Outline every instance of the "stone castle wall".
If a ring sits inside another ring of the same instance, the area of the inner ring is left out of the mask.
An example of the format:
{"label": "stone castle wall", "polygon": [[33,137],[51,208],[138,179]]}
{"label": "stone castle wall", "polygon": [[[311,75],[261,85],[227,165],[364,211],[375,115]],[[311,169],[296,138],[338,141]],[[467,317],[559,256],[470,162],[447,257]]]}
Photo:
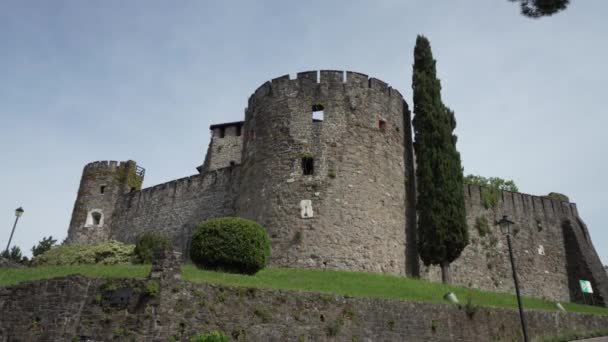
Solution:
{"label": "stone castle wall", "polygon": [[[299,73],[295,79],[284,76],[265,83],[250,97],[244,121],[212,126],[212,137],[200,174],[137,191],[123,177],[134,172],[135,162],[95,162],[85,167],[68,234],[69,242],[91,242],[111,238],[132,243],[144,231],[162,231],[171,237],[178,249],[187,257],[190,235],[195,225],[208,218],[222,216],[239,216],[255,220],[265,226],[272,241],[271,265],[387,272],[440,281],[440,270],[435,267],[421,267],[416,250],[416,227],[414,166],[410,113],[400,93],[379,80],[354,72],[328,71]],[[452,265],[453,280],[458,284],[496,291],[513,292],[513,285],[505,240],[493,223],[506,214],[515,222],[518,232],[513,239],[523,294],[561,300],[582,301],[577,279],[589,280],[596,290],[596,302],[605,304],[608,297],[608,281],[588,233],[573,204],[525,194],[504,192],[494,208],[484,208],[479,187],[467,186],[464,190],[471,243]],[[92,209],[100,209],[105,215],[98,226],[87,224]],[[309,175],[305,174],[302,158],[313,158],[314,169]],[[483,237],[475,226],[481,217],[488,222],[488,230]],[[324,120],[313,120],[313,111],[323,108]]]}
{"label": "stone castle wall", "polygon": [[[459,258],[451,266],[453,281],[457,284],[494,291],[514,293],[511,266],[508,253],[506,238],[495,224],[505,214],[516,224],[512,228],[515,233],[512,238],[514,253],[521,290],[523,295],[546,298],[563,301],[584,301],[576,295],[580,292],[578,279],[590,280],[597,290],[596,301],[601,304],[606,295],[608,280],[601,270],[601,264],[589,240],[583,242],[565,236],[565,226],[570,222],[577,235],[588,235],[586,228],[580,225],[576,204],[520,193],[503,192],[496,206],[488,208],[484,207],[480,187],[468,185],[465,189],[465,198],[470,239],[470,243]],[[438,266],[422,267],[422,277],[434,281],[441,281],[441,272]],[[484,233],[478,222],[480,218],[488,223],[488,231]],[[596,265],[600,270],[582,269],[585,265]],[[576,255],[575,249],[583,250],[586,255]],[[567,268],[574,263],[579,271]]]}
{"label": "stone castle wall", "polygon": [[203,164],[199,169],[200,173],[203,173],[216,170],[223,168],[236,166],[241,164],[241,160],[243,144],[243,134],[242,130],[243,122],[230,123],[211,126],[211,140],[205,156],[205,160]]}
{"label": "stone castle wall", "polygon": [[[359,73],[336,71],[321,71],[319,80],[316,71],[299,73],[295,79],[284,76],[265,83],[250,97],[245,119],[243,155],[241,169],[242,180],[236,206],[237,215],[254,220],[266,227],[271,238],[272,262],[277,265],[321,268],[325,267],[406,274],[406,223],[405,214],[408,201],[404,179],[407,146],[411,144],[409,111],[401,94],[383,82]],[[314,172],[306,176],[303,161],[306,157],[314,160]],[[313,120],[313,110],[323,108],[323,121]]]}
{"label": "stone castle wall", "polygon": [[[0,341],[163,341],[174,340],[187,341],[192,336],[212,331],[222,331],[234,341],[349,341],[523,341],[517,310],[479,307],[471,314],[463,307],[448,304],[408,302],[395,300],[356,298],[306,292],[235,287],[177,281],[166,286],[162,280],[158,293],[150,294],[147,280],[123,279],[108,280],[72,276],[27,283],[0,289],[0,312],[9,314],[0,315]],[[534,340],[575,332],[586,333],[605,330],[608,325],[608,316],[526,310],[529,336]]]}
{"label": "stone castle wall", "polygon": [[219,170],[211,171],[201,175],[195,175],[126,194],[120,197],[117,202],[110,234],[110,238],[126,242],[134,243],[139,235],[147,231],[160,231],[172,238],[176,247],[187,256],[190,236],[195,225],[209,218],[215,217],[234,216],[234,204],[239,172],[238,168],[225,168]]}
{"label": "stone castle wall", "polygon": [[132,185],[141,186],[142,178],[136,174],[136,164],[132,161],[121,162],[113,161],[100,161],[87,164],[84,168],[68,231],[68,242],[77,242],[102,241],[110,238],[110,230],[112,226],[116,203],[123,195],[131,190]]}

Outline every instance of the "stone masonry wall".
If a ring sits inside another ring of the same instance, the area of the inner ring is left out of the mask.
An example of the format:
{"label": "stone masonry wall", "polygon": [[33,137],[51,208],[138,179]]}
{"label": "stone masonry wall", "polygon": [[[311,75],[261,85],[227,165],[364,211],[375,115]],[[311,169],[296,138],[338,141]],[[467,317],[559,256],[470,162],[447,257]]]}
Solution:
{"label": "stone masonry wall", "polygon": [[120,241],[132,243],[136,240],[137,236],[146,231],[160,231],[172,238],[177,249],[187,255],[191,232],[195,225],[208,218],[226,216],[234,216],[234,203],[239,171],[236,167],[222,169],[180,179],[124,195],[117,201],[110,237]]}
{"label": "stone masonry wall", "polygon": [[[472,314],[463,307],[452,305],[357,298],[301,292],[234,287],[178,281],[165,282],[154,280],[117,279],[109,280],[71,276],[62,278],[26,283],[0,290],[0,341],[152,341],[185,340],[194,335],[214,330],[222,331],[234,341],[259,341],[270,342],[301,341],[454,341],[522,341],[519,317],[515,309],[479,308]],[[572,332],[590,332],[608,328],[608,316],[555,312],[527,311],[526,315],[530,336],[534,342],[546,337]]]}
{"label": "stone masonry wall", "polygon": [[211,126],[212,129],[211,140],[205,156],[205,160],[199,172],[203,173],[241,164],[241,158],[243,145],[242,122],[237,122],[230,124],[224,124]]}
{"label": "stone masonry wall", "polygon": [[[284,76],[265,83],[250,97],[245,119],[243,156],[241,168],[242,181],[237,200],[237,215],[257,221],[267,228],[272,241],[271,263],[275,265],[321,268],[325,267],[365,271],[406,273],[406,206],[408,202],[404,179],[407,147],[411,142],[409,109],[400,93],[383,82],[355,72],[321,71],[319,81],[316,71],[298,73],[296,80]],[[310,175],[304,175],[302,158],[314,158],[314,172]],[[323,121],[313,121],[313,108],[325,111]]]}
{"label": "stone masonry wall", "polygon": [[[87,164],[84,168],[68,231],[67,242],[91,242],[108,240],[116,202],[122,196],[130,191],[131,186],[130,181],[141,184],[142,178],[135,174],[136,165],[134,161],[121,162],[113,161],[99,161]],[[94,224],[91,219],[92,212],[98,212],[101,216],[100,224]]]}
{"label": "stone masonry wall", "polygon": [[[521,290],[523,295],[547,298],[562,301],[574,300],[573,294],[581,290],[571,286],[567,265],[570,260],[581,260],[579,265],[594,261],[590,255],[587,260],[567,253],[564,235],[563,225],[566,220],[579,221],[576,205],[547,198],[518,193],[504,192],[494,208],[484,208],[481,197],[481,189],[476,186],[465,186],[465,196],[470,242],[461,255],[451,266],[453,281],[457,284],[494,291],[514,293],[514,289],[506,239],[494,223],[506,214],[515,224],[512,228],[515,233],[512,238],[515,259]],[[434,281],[441,281],[440,267],[422,267],[422,277]],[[604,289],[608,283],[587,271],[580,279],[598,279],[597,286]],[[488,230],[485,234],[478,229],[479,218],[486,218]],[[585,245],[584,250],[590,249]],[[594,254],[598,262],[599,258]]]}

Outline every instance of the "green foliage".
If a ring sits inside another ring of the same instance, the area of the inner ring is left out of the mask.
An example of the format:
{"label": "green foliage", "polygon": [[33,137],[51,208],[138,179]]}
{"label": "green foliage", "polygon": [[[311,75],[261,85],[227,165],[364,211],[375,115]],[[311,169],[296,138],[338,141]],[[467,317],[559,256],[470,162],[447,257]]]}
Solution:
{"label": "green foliage", "polygon": [[553,199],[564,202],[570,202],[569,197],[561,193],[553,192],[552,192],[545,196],[545,197]]}
{"label": "green foliage", "polygon": [[491,177],[487,178],[482,176],[469,174],[463,180],[465,184],[475,185],[487,188],[496,189],[502,191],[518,192],[519,190],[517,186],[513,180],[506,180],[496,177]]}
{"label": "green foliage", "polygon": [[18,263],[27,263],[28,261],[27,257],[22,256],[22,254],[21,250],[18,246],[14,245],[13,246],[8,253],[5,249],[0,255],[0,256],[13,262]]}
{"label": "green foliage", "polygon": [[475,228],[476,228],[480,237],[485,237],[490,231],[489,224],[487,218],[484,216],[478,216],[475,223]]}
{"label": "green foliage", "polygon": [[141,264],[148,264],[152,263],[154,252],[162,250],[167,250],[171,248],[171,243],[168,237],[161,233],[157,232],[146,232],[139,236],[136,243],[134,250],[134,255],[133,262]]}
{"label": "green foliage", "polygon": [[[418,36],[414,53],[413,82],[414,116],[413,123],[415,135],[414,146],[417,158],[417,167],[416,171],[418,194],[417,204],[418,218],[418,249],[421,258],[425,264],[442,265],[442,270],[447,271],[447,266],[458,257],[469,242],[464,201],[462,167],[459,153],[456,148],[457,137],[453,134],[456,124],[454,112],[443,104],[441,97],[441,85],[436,76],[436,62],[433,58],[430,43],[424,36]],[[449,278],[444,272],[444,277]]]}
{"label": "green foliage", "polygon": [[337,336],[340,332],[344,324],[344,320],[340,317],[335,320],[327,326],[327,335],[331,337],[333,337]]}
{"label": "green foliage", "polygon": [[[307,269],[279,268],[267,268],[252,276],[201,270],[192,265],[184,265],[182,269],[183,278],[188,281],[201,282],[245,287],[249,292],[254,288],[267,288],[322,293],[330,299],[335,295],[349,296],[361,298],[381,298],[411,301],[444,303],[443,295],[447,292],[454,292],[458,298],[466,298],[470,292],[473,304],[481,306],[491,306],[507,308],[517,308],[517,301],[515,296],[511,294],[476,290],[457,286],[453,286],[416,279],[387,274]],[[553,302],[537,298],[523,297],[524,308],[549,311],[557,311]],[[568,312],[581,312],[608,315],[608,309],[604,308],[570,303],[562,303]]]}
{"label": "green foliage", "polygon": [[159,294],[160,290],[160,285],[159,281],[153,280],[146,282],[145,288],[145,292],[148,296],[152,297],[156,297]]}
{"label": "green foliage", "polygon": [[116,179],[119,184],[124,184],[133,189],[137,190],[141,190],[143,182],[142,177],[138,176],[136,172],[136,162],[129,160],[127,164],[117,170]]}
{"label": "green foliage", "polygon": [[212,331],[205,334],[201,334],[193,337],[190,340],[190,342],[228,342],[229,340],[227,336],[225,336],[223,332],[219,331]]}
{"label": "green foliage", "polygon": [[253,221],[235,217],[208,219],[197,226],[193,232],[190,256],[193,262],[200,267],[212,269],[218,269],[237,273],[254,274],[266,266],[270,255],[270,240],[264,228]]}
{"label": "green foliage", "polygon": [[55,244],[57,240],[52,238],[52,236],[47,237],[49,238],[45,237],[39,241],[38,245],[32,247],[32,249],[31,249],[33,257],[35,257],[44,253],[51,249]]}
{"label": "green foliage", "polygon": [[267,309],[263,307],[256,307],[254,311],[254,314],[261,319],[263,323],[267,323],[271,322],[272,318],[272,316],[271,312]]}
{"label": "green foliage", "polygon": [[58,266],[41,266],[22,268],[0,268],[0,286],[4,286],[17,284],[21,282],[52,278],[57,277],[61,277],[73,274],[79,274],[99,278],[146,278],[150,271],[150,265],[132,265],[128,264],[112,265],[101,265],[80,265]]}
{"label": "green foliage", "polygon": [[336,174],[335,170],[331,169],[329,169],[328,172],[328,177],[332,179],[336,178]]}
{"label": "green foliage", "polygon": [[545,16],[550,16],[559,12],[566,9],[570,3],[570,0],[508,0],[514,2],[519,2],[521,10],[522,15],[532,18],[539,18]]}
{"label": "green foliage", "polygon": [[44,265],[66,265],[89,264],[120,264],[129,263],[133,255],[134,245],[129,245],[113,240],[92,244],[66,244],[53,248],[42,254],[32,259],[32,264],[37,266]]}
{"label": "green foliage", "polygon": [[464,183],[481,187],[481,201],[485,209],[495,208],[502,194],[502,191],[518,192],[519,190],[513,180],[506,180],[496,177],[492,177],[488,178],[477,175],[468,174],[464,179]]}

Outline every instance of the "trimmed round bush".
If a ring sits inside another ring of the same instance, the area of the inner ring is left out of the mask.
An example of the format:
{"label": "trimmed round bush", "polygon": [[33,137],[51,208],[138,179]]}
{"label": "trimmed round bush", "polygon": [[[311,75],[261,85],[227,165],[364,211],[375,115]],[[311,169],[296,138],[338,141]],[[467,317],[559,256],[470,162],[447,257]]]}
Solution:
{"label": "trimmed round bush", "polygon": [[63,244],[52,248],[46,252],[32,259],[32,265],[36,266],[45,265],[67,265],[90,264],[125,264],[130,262],[133,255],[134,245],[129,245],[113,240],[92,244],[79,244],[73,243]]}
{"label": "trimmed round bush", "polygon": [[157,251],[170,249],[172,244],[168,237],[162,233],[156,232],[146,232],[139,236],[135,245],[133,262],[141,264],[148,264],[152,263],[153,257],[155,252]]}
{"label": "trimmed round bush", "polygon": [[235,217],[209,219],[201,223],[194,229],[190,253],[191,260],[199,267],[230,272],[249,274],[254,274],[266,266],[270,255],[270,241],[265,229],[254,221]]}

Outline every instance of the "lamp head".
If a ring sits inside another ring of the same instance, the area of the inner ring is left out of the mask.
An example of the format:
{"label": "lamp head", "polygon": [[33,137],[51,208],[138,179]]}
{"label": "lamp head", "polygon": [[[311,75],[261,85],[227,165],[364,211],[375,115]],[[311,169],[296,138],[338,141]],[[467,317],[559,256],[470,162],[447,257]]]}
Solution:
{"label": "lamp head", "polygon": [[25,210],[21,207],[20,207],[15,210],[15,216],[17,217],[21,217],[23,215],[24,211]]}
{"label": "lamp head", "polygon": [[509,220],[507,215],[504,215],[501,220],[495,223],[500,227],[501,232],[506,235],[509,235],[510,233],[510,226],[515,223],[514,222]]}

